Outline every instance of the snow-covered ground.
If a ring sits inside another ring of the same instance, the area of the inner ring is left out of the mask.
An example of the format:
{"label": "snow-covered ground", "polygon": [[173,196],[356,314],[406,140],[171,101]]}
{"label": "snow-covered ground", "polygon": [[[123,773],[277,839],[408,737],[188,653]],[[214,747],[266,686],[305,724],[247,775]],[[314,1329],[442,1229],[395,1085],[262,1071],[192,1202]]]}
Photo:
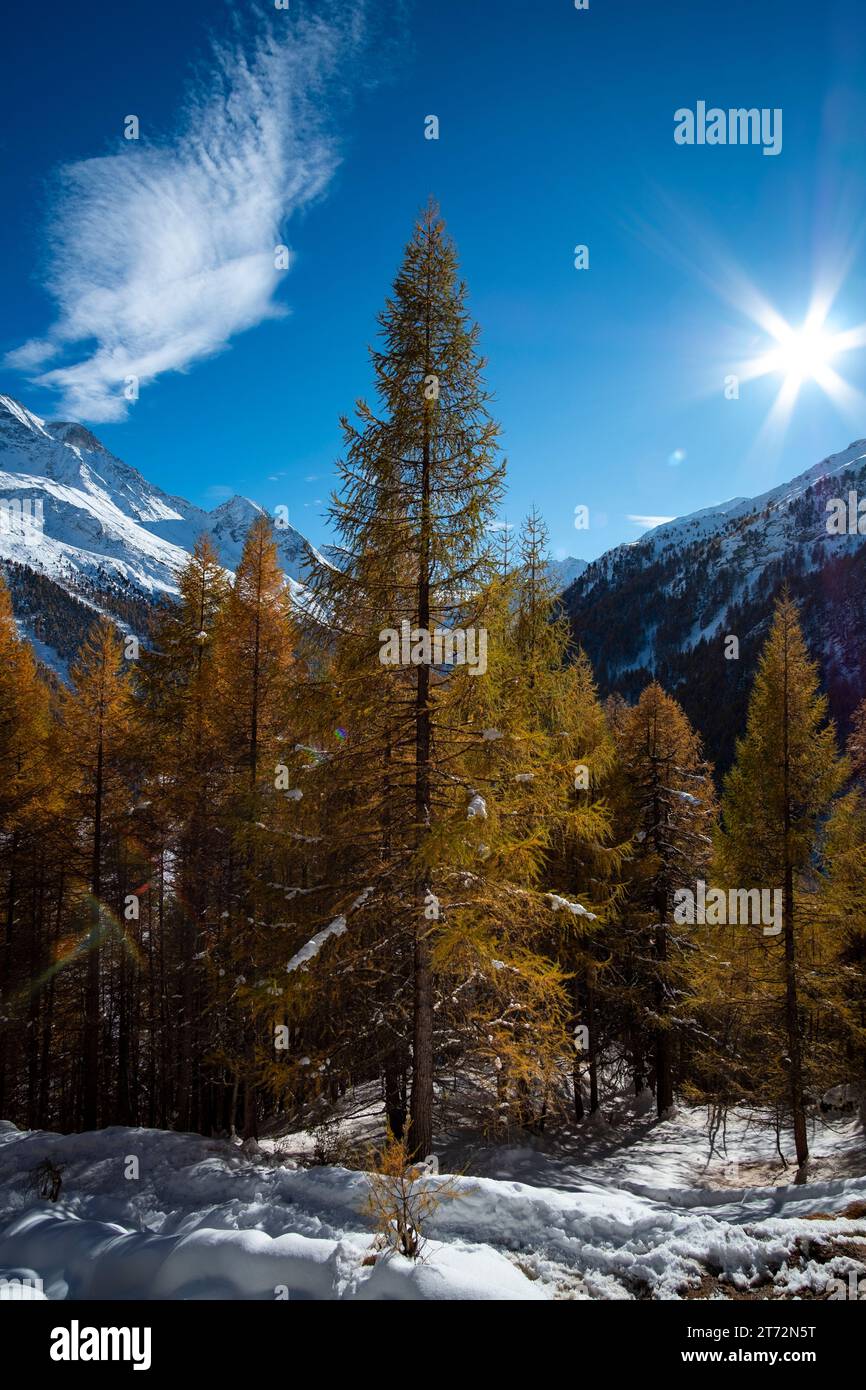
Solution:
{"label": "snow-covered ground", "polygon": [[[518,1146],[463,1148],[461,1178],[428,1178],[429,1183],[457,1185],[459,1195],[443,1202],[430,1220],[425,1257],[413,1264],[397,1256],[373,1256],[373,1238],[365,1208],[370,1181],[362,1170],[303,1166],[297,1157],[310,1143],[299,1135],[267,1142],[253,1155],[226,1141],[151,1130],[116,1128],[70,1136],[0,1127],[0,1276],[40,1278],[47,1298],[102,1299],[343,1299],[614,1299],[700,1297],[827,1297],[835,1281],[866,1278],[866,1147],[858,1121],[812,1122],[813,1165],[803,1185],[781,1170],[772,1129],[743,1113],[729,1117],[726,1154],[708,1157],[705,1111],[685,1111],[661,1124],[633,1114],[618,1128],[599,1127]],[[28,1187],[33,1170],[46,1158],[62,1166],[63,1187],[58,1202],[38,1201]],[[454,1144],[442,1143],[443,1168],[453,1166]]]}

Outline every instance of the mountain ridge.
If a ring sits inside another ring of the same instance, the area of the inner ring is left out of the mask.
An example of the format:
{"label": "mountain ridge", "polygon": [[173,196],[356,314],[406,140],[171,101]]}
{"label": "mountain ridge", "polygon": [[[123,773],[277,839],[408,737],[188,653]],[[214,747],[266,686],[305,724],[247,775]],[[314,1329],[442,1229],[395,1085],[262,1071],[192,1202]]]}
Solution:
{"label": "mountain ridge", "polygon": [[[786,581],[802,604],[807,638],[821,666],[832,709],[843,730],[866,685],[866,554],[858,534],[830,536],[826,523],[826,501],[852,489],[866,495],[866,439],[859,440],[755,498],[737,497],[663,523],[636,540],[614,547],[590,563],[570,557],[549,564],[577,640],[589,655],[602,693],[636,698],[647,681],[657,678],[680,699],[721,768],[729,762],[775,595]],[[0,524],[0,561],[10,580],[18,625],[62,676],[94,613],[107,612],[123,627],[143,628],[153,604],[177,594],[176,576],[200,534],[209,534],[227,570],[235,570],[250,523],[264,508],[238,493],[207,511],[150,483],[139,471],[115,456],[84,426],[71,421],[45,421],[10,396],[0,395],[0,504],[42,505],[43,525],[37,539]],[[339,547],[314,548],[294,526],[274,525],[279,556],[294,600],[305,609],[310,598],[303,582],[311,565],[339,563]],[[724,639],[737,636],[739,658],[725,660]]]}
{"label": "mountain ridge", "polygon": [[[150,483],[138,470],[112,454],[88,428],[71,421],[46,421],[9,395],[0,395],[0,562],[11,579],[17,618],[22,629],[45,653],[56,652],[55,668],[64,674],[70,651],[63,624],[68,621],[77,638],[83,622],[77,605],[113,616],[123,626],[133,614],[141,620],[150,604],[177,594],[177,575],[201,534],[209,535],[227,571],[235,571],[250,524],[265,508],[238,493],[209,512]],[[303,607],[307,596],[303,579],[310,563],[327,563],[297,529],[278,520],[274,534],[293,599]],[[38,587],[41,601],[56,611],[51,623],[34,608],[33,596]],[[42,582],[28,581],[28,574],[39,575]]]}
{"label": "mountain ridge", "polygon": [[[737,498],[661,524],[635,542],[613,548],[591,563],[562,597],[577,641],[586,649],[602,691],[633,699],[655,677],[679,699],[702,732],[711,755],[723,769],[730,762],[735,734],[742,731],[748,693],[775,599],[785,582],[801,605],[804,629],[813,655],[819,662],[832,713],[845,732],[852,710],[866,692],[866,555],[860,533],[831,534],[827,528],[827,502],[853,491],[866,497],[866,440],[857,440],[794,477],[752,498]],[[737,638],[738,656],[725,656],[725,641]]]}

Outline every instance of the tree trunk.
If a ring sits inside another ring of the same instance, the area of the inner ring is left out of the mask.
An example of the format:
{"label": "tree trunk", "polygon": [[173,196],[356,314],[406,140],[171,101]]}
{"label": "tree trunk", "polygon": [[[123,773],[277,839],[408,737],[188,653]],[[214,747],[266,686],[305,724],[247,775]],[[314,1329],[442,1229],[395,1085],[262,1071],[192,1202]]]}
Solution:
{"label": "tree trunk", "polygon": [[387,1124],[395,1139],[399,1140],[403,1137],[406,1119],[405,1090],[405,1070],[399,1057],[391,1057],[386,1061],[384,1071],[384,1096]]}
{"label": "tree trunk", "polygon": [[595,1114],[599,1108],[598,1075],[598,1050],[596,1040],[595,997],[594,985],[590,983],[587,988],[587,1018],[589,1033],[589,1049],[590,1115]]}
{"label": "tree trunk", "polygon": [[36,1128],[38,1108],[39,1051],[38,1041],[41,1009],[45,1006],[41,992],[37,987],[37,980],[46,964],[44,942],[44,917],[45,861],[43,853],[39,856],[37,885],[32,908],[29,973],[30,981],[30,992],[27,1039],[28,1083],[27,1116],[28,1128]]}
{"label": "tree trunk", "polygon": [[12,948],[17,890],[17,864],[18,830],[12,833],[10,848],[10,864],[5,921],[4,943],[0,979],[0,1116],[7,1113],[7,1062],[9,1035],[12,1025],[7,1021],[11,1007],[8,1001],[12,991]]}
{"label": "tree trunk", "polygon": [[633,1021],[630,1028],[630,1050],[632,1059],[633,1081],[635,1096],[640,1095],[646,1084],[645,1060],[643,1050],[643,1046],[637,1023]]}
{"label": "tree trunk", "polygon": [[799,1021],[795,943],[793,868],[790,849],[791,817],[790,789],[789,710],[789,678],[786,643],[784,680],[783,721],[784,863],[783,909],[784,913],[785,985],[785,1013],[790,1062],[790,1103],[798,1168],[803,1169],[809,1155],[803,1094],[802,1055]]}
{"label": "tree trunk", "polygon": [[809,1158],[805,1109],[803,1095],[802,1053],[799,1020],[794,928],[793,872],[790,865],[786,865],[784,887],[786,1014],[786,1025],[790,1062],[789,1074],[790,1082],[790,1097],[797,1164],[801,1169]]}
{"label": "tree trunk", "polygon": [[256,1083],[255,1078],[255,1023],[248,1019],[246,1027],[245,1058],[245,1069],[243,1089],[244,1104],[243,1109],[242,1135],[244,1139],[257,1137]]}
{"label": "tree trunk", "polygon": [[[670,1029],[662,1026],[655,1029],[655,1063],[657,1110],[660,1119],[673,1106],[673,1094]],[[667,959],[667,937],[665,923],[660,920],[656,927],[655,938],[655,951],[658,968],[655,990],[655,1004],[658,1017],[665,1017],[667,1010],[664,985],[664,965]]]}
{"label": "tree trunk", "polygon": [[585,1112],[582,1095],[580,1065],[579,1061],[575,1060],[572,1077],[573,1097],[573,1104],[575,1120],[579,1124],[584,1118]]}
{"label": "tree trunk", "polygon": [[433,989],[429,947],[423,925],[417,929],[414,952],[414,1014],[410,1144],[413,1157],[425,1158],[432,1150],[433,1098]]}
{"label": "tree trunk", "polygon": [[[433,982],[430,958],[429,926],[423,911],[430,883],[422,881],[417,892],[414,949],[414,995],[413,1068],[410,1142],[413,1156],[423,1158],[432,1151],[433,1086]],[[420,843],[428,832],[430,816],[431,713],[429,704],[430,667],[423,664],[418,667],[415,707],[415,798],[416,832]],[[421,631],[428,631],[430,623],[431,557],[430,552],[431,514],[431,465],[430,410],[425,408],[421,489],[421,527],[418,584],[418,626]],[[431,298],[430,269],[428,260],[426,347],[425,375],[431,372],[429,307]]]}
{"label": "tree trunk", "polygon": [[84,1130],[95,1129],[98,1121],[100,1032],[100,968],[102,825],[104,771],[104,750],[103,731],[101,727],[98,732],[96,777],[94,791],[94,821],[90,894],[91,938],[89,942],[85,987],[85,1006],[84,1010],[82,1126]]}
{"label": "tree trunk", "polygon": [[[575,1120],[578,1124],[583,1120],[585,1113],[582,1094],[581,1071],[582,1051],[577,1050],[577,1041],[575,1038],[575,1054],[572,1073],[573,1104]],[[574,1010],[574,1022],[576,1031],[581,1011],[581,988],[578,980],[575,976],[572,991]]]}

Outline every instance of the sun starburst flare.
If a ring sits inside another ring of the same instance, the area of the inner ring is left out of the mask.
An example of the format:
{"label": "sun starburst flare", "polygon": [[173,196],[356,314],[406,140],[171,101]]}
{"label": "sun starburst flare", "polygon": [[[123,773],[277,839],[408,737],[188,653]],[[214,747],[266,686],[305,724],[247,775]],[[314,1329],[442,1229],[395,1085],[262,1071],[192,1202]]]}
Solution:
{"label": "sun starburst flare", "polygon": [[861,417],[866,410],[866,398],[842,377],[833,365],[841,355],[866,345],[866,323],[844,331],[836,331],[829,327],[827,320],[830,307],[829,296],[815,298],[805,321],[798,327],[793,326],[767,305],[762,305],[753,317],[767,335],[770,344],[764,351],[740,365],[737,374],[741,382],[774,375],[781,378],[781,386],[760,432],[784,434],[803,386],[814,381],[841,410]]}

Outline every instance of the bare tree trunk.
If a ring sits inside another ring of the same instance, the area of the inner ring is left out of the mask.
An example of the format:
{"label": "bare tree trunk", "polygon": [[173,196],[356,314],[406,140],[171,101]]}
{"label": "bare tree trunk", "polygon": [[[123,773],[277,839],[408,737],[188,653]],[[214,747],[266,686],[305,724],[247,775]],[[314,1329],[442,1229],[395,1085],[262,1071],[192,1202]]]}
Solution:
{"label": "bare tree trunk", "polygon": [[572,1079],[573,1099],[573,1104],[575,1120],[578,1124],[584,1119],[585,1113],[582,1094],[581,1074],[580,1063],[576,1057],[573,1067]]}
{"label": "bare tree trunk", "polygon": [[587,987],[587,1019],[589,1034],[589,1057],[590,1103],[590,1115],[595,1114],[599,1108],[598,1073],[598,1053],[596,1037],[595,992],[593,984],[589,983]]}
{"label": "bare tree trunk", "polygon": [[[585,1114],[582,1093],[582,1080],[581,1073],[582,1051],[578,1051],[575,1041],[575,1054],[572,1073],[573,1106],[576,1123],[580,1123],[583,1119]],[[572,989],[575,1028],[577,1027],[581,1012],[581,989],[579,981],[575,978]]]}
{"label": "bare tree trunk", "polygon": [[[673,1090],[671,1056],[671,1039],[669,1029],[662,1026],[655,1029],[655,1063],[657,1112],[660,1118],[673,1106]],[[657,924],[655,934],[655,955],[659,967],[655,987],[655,1004],[658,1017],[666,1017],[666,1003],[663,972],[667,956],[667,936],[665,922],[661,919]]]}
{"label": "bare tree trunk", "polygon": [[90,891],[91,938],[89,943],[85,987],[85,1006],[84,1011],[82,1127],[86,1130],[95,1129],[98,1122],[100,1040],[100,937],[102,921],[101,899],[102,887],[102,822],[104,779],[104,736],[101,726],[98,733],[96,779],[94,790],[94,821]]}
{"label": "bare tree trunk", "polygon": [[179,1031],[179,1055],[177,1109],[177,1126],[187,1132],[192,1126],[192,1115],[194,1008],[196,979],[196,955],[198,947],[198,930],[202,907],[201,870],[197,874],[194,867],[201,864],[196,818],[184,854],[184,875],[186,890],[182,897],[184,908],[181,926],[181,1011]]}
{"label": "bare tree trunk", "polygon": [[[414,996],[413,1069],[410,1142],[414,1156],[424,1158],[432,1149],[433,1087],[433,983],[428,935],[429,927],[424,915],[424,905],[430,883],[421,882],[417,892],[414,949]],[[418,668],[415,708],[416,759],[415,776],[415,816],[419,840],[425,836],[429,827],[431,791],[430,768],[431,748],[430,667],[422,664]],[[425,409],[421,495],[421,529],[418,586],[418,625],[423,632],[430,626],[431,443],[429,411]],[[429,264],[428,260],[426,372],[431,372],[429,307],[431,292]]]}
{"label": "bare tree trunk", "polygon": [[402,1139],[405,1127],[406,1114],[405,1066],[398,1055],[387,1058],[384,1070],[384,1097],[387,1122],[391,1132],[397,1140]]}
{"label": "bare tree trunk", "polygon": [[30,979],[30,996],[28,1014],[28,1045],[27,1049],[28,1075],[28,1088],[27,1111],[29,1128],[35,1128],[37,1123],[38,1099],[39,1055],[38,1037],[41,1010],[45,1007],[41,992],[35,986],[42,970],[47,963],[44,942],[44,918],[45,864],[44,853],[38,856],[38,882],[32,908],[29,973]]}
{"label": "bare tree trunk", "polygon": [[422,925],[417,929],[414,953],[414,1001],[413,1068],[411,1103],[411,1128],[410,1139],[413,1156],[423,1158],[431,1152],[433,1119],[433,991],[428,942]]}
{"label": "bare tree trunk", "polygon": [[645,1061],[642,1041],[636,1021],[633,1021],[630,1028],[630,1049],[632,1060],[633,1080],[634,1092],[636,1096],[640,1094],[646,1085]]}
{"label": "bare tree trunk", "polygon": [[255,1024],[248,1020],[246,1027],[244,1079],[243,1092],[244,1099],[243,1110],[242,1135],[244,1139],[257,1137],[256,1085],[255,1078]]}
{"label": "bare tree trunk", "polygon": [[8,1102],[6,1077],[8,1069],[7,1063],[9,1034],[12,1026],[8,1019],[11,1005],[7,1002],[12,988],[12,947],[14,932],[15,908],[17,896],[17,864],[18,830],[12,833],[10,849],[10,866],[6,908],[4,940],[0,976],[0,1068],[0,1115],[6,1115]]}
{"label": "bare tree trunk", "polygon": [[130,1033],[131,1015],[129,995],[130,986],[128,957],[125,950],[121,950],[119,972],[118,1051],[117,1057],[118,1073],[117,1096],[117,1112],[116,1123],[129,1126],[131,1119],[130,1072],[131,1068],[130,1049]]}
{"label": "bare tree trunk", "polygon": [[793,868],[790,847],[791,817],[790,792],[789,709],[789,678],[786,640],[783,712],[783,783],[784,805],[784,875],[783,898],[786,1001],[786,1025],[790,1062],[790,1101],[798,1168],[803,1169],[809,1155],[803,1094],[802,1055],[799,1018],[795,946]]}

